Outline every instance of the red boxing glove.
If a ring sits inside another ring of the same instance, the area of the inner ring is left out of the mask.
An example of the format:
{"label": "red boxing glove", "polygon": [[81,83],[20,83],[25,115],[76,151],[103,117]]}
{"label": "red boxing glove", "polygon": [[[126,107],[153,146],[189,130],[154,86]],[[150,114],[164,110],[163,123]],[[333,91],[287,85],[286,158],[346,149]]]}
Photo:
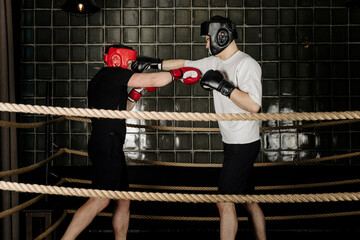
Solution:
{"label": "red boxing glove", "polygon": [[148,91],[149,92],[155,91],[156,89],[156,87],[149,87],[145,88],[137,87],[135,88],[133,88],[128,95],[128,100],[131,102],[137,102],[143,94],[144,94]]}
{"label": "red boxing glove", "polygon": [[175,69],[168,71],[171,73],[173,81],[178,80],[180,79],[183,83],[188,84],[193,84],[199,81],[201,74],[199,70],[195,68],[189,67],[182,67],[184,68]]}

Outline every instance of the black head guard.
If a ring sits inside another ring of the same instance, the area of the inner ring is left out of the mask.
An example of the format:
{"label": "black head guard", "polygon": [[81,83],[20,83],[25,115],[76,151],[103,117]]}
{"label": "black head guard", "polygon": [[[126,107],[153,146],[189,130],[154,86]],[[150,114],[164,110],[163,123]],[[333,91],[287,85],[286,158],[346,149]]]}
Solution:
{"label": "black head guard", "polygon": [[212,55],[216,55],[224,50],[232,41],[238,38],[235,24],[228,19],[220,16],[215,16],[210,19],[210,21],[203,22],[201,25],[201,36],[210,36],[210,51]]}

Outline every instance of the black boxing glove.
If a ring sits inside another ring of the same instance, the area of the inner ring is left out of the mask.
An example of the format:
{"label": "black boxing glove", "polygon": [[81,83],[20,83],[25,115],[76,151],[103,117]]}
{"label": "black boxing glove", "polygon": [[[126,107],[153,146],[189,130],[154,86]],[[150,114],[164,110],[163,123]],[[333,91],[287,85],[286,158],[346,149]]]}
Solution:
{"label": "black boxing glove", "polygon": [[230,98],[230,96],[231,92],[235,89],[234,85],[228,81],[224,79],[224,77],[219,71],[215,70],[208,70],[204,75],[200,81],[200,84],[203,89],[210,91],[214,89],[220,92],[221,94]]}
{"label": "black boxing glove", "polygon": [[158,69],[161,70],[162,68],[162,59],[158,58],[154,58],[143,56],[138,56],[136,60],[132,63],[131,68],[135,73],[140,73],[150,68],[154,69]]}

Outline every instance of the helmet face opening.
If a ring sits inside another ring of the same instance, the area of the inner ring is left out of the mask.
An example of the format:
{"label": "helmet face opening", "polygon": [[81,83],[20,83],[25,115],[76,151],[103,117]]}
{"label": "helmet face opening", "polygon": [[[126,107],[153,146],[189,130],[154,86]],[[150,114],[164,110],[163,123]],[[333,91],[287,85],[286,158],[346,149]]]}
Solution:
{"label": "helmet face opening", "polygon": [[201,24],[201,36],[209,36],[210,38],[210,51],[212,55],[216,55],[221,52],[235,39],[237,39],[237,33],[236,29],[235,24],[231,23],[232,22],[218,21],[206,21]]}
{"label": "helmet face opening", "polygon": [[108,53],[105,53],[104,58],[104,62],[110,67],[119,67],[127,69],[127,65],[128,61],[135,61],[137,56],[137,52],[136,51],[131,49],[123,48],[110,47],[108,51]]}

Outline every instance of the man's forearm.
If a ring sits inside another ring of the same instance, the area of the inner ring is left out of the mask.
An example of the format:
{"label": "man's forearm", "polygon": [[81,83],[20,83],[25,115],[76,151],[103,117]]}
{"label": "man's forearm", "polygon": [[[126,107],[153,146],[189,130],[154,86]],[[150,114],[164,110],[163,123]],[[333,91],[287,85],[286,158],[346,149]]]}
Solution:
{"label": "man's forearm", "polygon": [[130,111],[135,107],[136,103],[137,102],[132,102],[128,100],[127,101],[126,111]]}
{"label": "man's forearm", "polygon": [[236,105],[247,111],[251,113],[257,113],[260,109],[261,108],[257,103],[252,100],[248,93],[242,91],[236,88],[231,92],[230,98]]}
{"label": "man's forearm", "polygon": [[163,60],[162,65],[162,70],[169,71],[167,70],[182,68],[180,67],[184,67],[185,63],[186,60],[182,59],[173,59],[169,60]]}

